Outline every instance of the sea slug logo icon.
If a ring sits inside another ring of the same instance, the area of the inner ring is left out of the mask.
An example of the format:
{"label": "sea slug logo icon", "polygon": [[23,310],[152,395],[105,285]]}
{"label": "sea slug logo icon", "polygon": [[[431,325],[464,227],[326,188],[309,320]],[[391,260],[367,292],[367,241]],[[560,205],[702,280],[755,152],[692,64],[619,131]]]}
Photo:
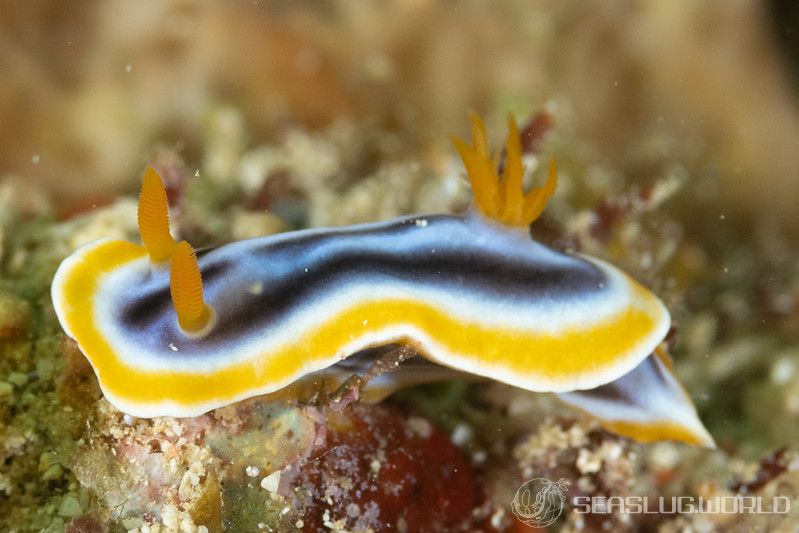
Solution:
{"label": "sea slug logo icon", "polygon": [[562,479],[555,482],[545,478],[535,478],[524,483],[517,491],[511,503],[511,510],[517,518],[528,526],[541,528],[552,524],[561,514],[566,501],[566,490],[569,484],[568,480]]}

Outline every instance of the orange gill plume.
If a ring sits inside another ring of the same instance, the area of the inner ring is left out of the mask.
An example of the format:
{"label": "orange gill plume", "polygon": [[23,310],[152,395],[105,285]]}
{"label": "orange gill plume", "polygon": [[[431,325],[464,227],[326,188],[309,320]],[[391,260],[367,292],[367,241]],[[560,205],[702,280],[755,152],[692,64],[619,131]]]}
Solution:
{"label": "orange gill plume", "polygon": [[139,200],[137,218],[141,238],[152,262],[163,262],[169,260],[173,249],[175,245],[175,241],[169,231],[169,219],[167,195],[161,178],[153,168],[148,166],[144,175]]}
{"label": "orange gill plume", "polygon": [[173,303],[181,329],[188,333],[195,333],[200,332],[208,326],[212,318],[211,308],[204,302],[202,280],[195,252],[191,245],[184,240],[174,245],[170,261],[170,290]]}
{"label": "orange gill plume", "polygon": [[528,226],[540,216],[557,185],[557,168],[554,160],[550,166],[547,181],[542,187],[530,189],[525,195],[523,188],[524,167],[522,163],[521,139],[515,119],[510,114],[508,121],[508,134],[505,145],[505,162],[501,177],[498,171],[498,158],[492,158],[489,153],[485,126],[481,118],[476,113],[471,113],[472,141],[471,147],[459,138],[452,139],[465,165],[472,189],[476,206],[485,215],[504,224],[512,226]]}

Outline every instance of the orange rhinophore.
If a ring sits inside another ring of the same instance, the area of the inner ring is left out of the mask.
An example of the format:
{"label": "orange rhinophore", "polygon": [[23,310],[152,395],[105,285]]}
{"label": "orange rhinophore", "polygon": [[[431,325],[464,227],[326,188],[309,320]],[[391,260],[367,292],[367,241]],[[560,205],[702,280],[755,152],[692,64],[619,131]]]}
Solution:
{"label": "orange rhinophore", "polygon": [[138,224],[141,238],[152,262],[158,263],[169,260],[176,243],[169,231],[169,218],[167,196],[163,183],[159,175],[152,167],[148,167],[144,175],[138,206]]}
{"label": "orange rhinophore", "polygon": [[202,280],[195,252],[191,245],[185,241],[181,241],[174,246],[170,261],[170,292],[180,327],[187,333],[198,333],[207,327],[211,320],[211,309],[204,301]]}
{"label": "orange rhinophore", "polygon": [[543,187],[532,189],[525,194],[523,190],[524,168],[522,162],[521,141],[517,125],[512,115],[508,119],[508,134],[505,145],[506,158],[501,177],[497,171],[497,161],[488,154],[486,129],[479,116],[473,113],[470,117],[472,128],[472,147],[456,137],[452,140],[462,158],[473,190],[475,204],[482,213],[488,217],[510,226],[527,226],[537,219],[543,211],[547,202],[554,192],[557,184],[557,168],[555,162],[551,163],[547,180]]}

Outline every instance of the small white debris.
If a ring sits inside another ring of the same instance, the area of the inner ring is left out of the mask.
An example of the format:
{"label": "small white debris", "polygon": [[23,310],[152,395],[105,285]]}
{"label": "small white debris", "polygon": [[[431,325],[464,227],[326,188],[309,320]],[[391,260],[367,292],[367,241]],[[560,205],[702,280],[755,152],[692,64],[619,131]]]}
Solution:
{"label": "small white debris", "polygon": [[396,524],[396,528],[399,533],[407,533],[408,529],[407,523],[404,517],[399,517]]}
{"label": "small white debris", "polygon": [[505,510],[502,508],[498,508],[493,514],[490,519],[490,522],[493,528],[499,530],[502,524],[503,519],[505,515]]}
{"label": "small white debris", "polygon": [[433,428],[430,422],[423,418],[417,417],[410,417],[408,420],[408,425],[410,429],[421,437],[425,439],[429,438],[432,434]]}
{"label": "small white debris", "polygon": [[275,471],[262,479],[260,483],[261,487],[266,490],[270,492],[277,492],[279,486],[281,475],[280,471]]}
{"label": "small white debris", "polygon": [[82,513],[82,510],[78,499],[71,495],[68,495],[63,498],[59,507],[58,514],[63,517],[67,517],[70,518],[78,516]]}
{"label": "small white debris", "polygon": [[452,442],[457,446],[463,446],[471,440],[473,436],[473,432],[472,428],[468,425],[464,423],[459,423],[454,429],[452,433],[451,438]]}
{"label": "small white debris", "polygon": [[782,385],[788,383],[793,377],[796,371],[795,364],[791,358],[787,357],[783,357],[774,363],[771,370],[771,379],[776,383]]}
{"label": "small white debris", "polygon": [[602,466],[602,458],[599,453],[590,451],[587,449],[583,448],[579,450],[578,457],[575,463],[581,474],[590,474],[598,472]]}
{"label": "small white debris", "polygon": [[34,154],[31,159],[33,164],[35,165],[39,163],[41,159],[39,154]]}
{"label": "small white debris", "polygon": [[659,469],[666,470],[672,470],[678,466],[681,458],[680,451],[673,443],[667,442],[659,442],[654,444],[651,450],[652,463]]}
{"label": "small white debris", "polygon": [[612,442],[606,442],[601,446],[601,451],[605,459],[613,461],[618,460],[621,456],[623,452],[622,447],[618,443]]}
{"label": "small white debris", "polygon": [[308,272],[308,268],[305,268],[304,271],[305,272],[307,273]]}
{"label": "small white debris", "polygon": [[425,219],[416,219],[415,221],[415,225],[419,227],[427,227],[428,223],[429,222]]}
{"label": "small white debris", "polygon": [[130,73],[131,71],[132,73],[133,68],[132,64],[126,64],[125,67],[126,72]]}
{"label": "small white debris", "polygon": [[487,456],[487,452],[484,450],[478,450],[472,454],[472,461],[475,465],[479,465],[485,463]]}
{"label": "small white debris", "polygon": [[197,168],[194,174],[195,177],[200,177],[200,170],[198,169]]}
{"label": "small white debris", "polygon": [[587,493],[596,491],[596,485],[593,481],[591,476],[585,475],[578,478],[576,486],[582,491]]}
{"label": "small white debris", "polygon": [[134,418],[130,415],[127,414],[123,415],[123,423],[129,426],[133,424],[134,422]]}
{"label": "small white debris", "polygon": [[295,527],[298,529],[302,529],[304,526],[304,522],[302,519],[298,519],[295,523]]}
{"label": "small white debris", "polygon": [[381,468],[381,463],[377,459],[373,459],[370,464],[370,468],[373,474],[377,475],[379,472]]}
{"label": "small white debris", "polygon": [[723,214],[721,214],[719,218],[721,219],[719,220],[725,220],[726,216]]}
{"label": "small white debris", "polygon": [[178,351],[178,347],[173,343],[169,343],[168,347],[174,352],[176,352]]}
{"label": "small white debris", "polygon": [[259,295],[263,293],[264,286],[262,282],[258,282],[253,284],[248,287],[248,292],[253,295]]}
{"label": "small white debris", "polygon": [[161,513],[161,518],[163,525],[172,530],[178,530],[178,518],[179,512],[177,508],[174,504],[167,504],[162,508]]}
{"label": "small white debris", "polygon": [[258,476],[260,472],[259,468],[256,466],[250,465],[246,467],[245,472],[247,476],[253,478]]}
{"label": "small white debris", "polygon": [[139,517],[132,517],[126,518],[121,520],[120,522],[123,528],[127,530],[131,530],[141,528],[144,524],[143,518]]}

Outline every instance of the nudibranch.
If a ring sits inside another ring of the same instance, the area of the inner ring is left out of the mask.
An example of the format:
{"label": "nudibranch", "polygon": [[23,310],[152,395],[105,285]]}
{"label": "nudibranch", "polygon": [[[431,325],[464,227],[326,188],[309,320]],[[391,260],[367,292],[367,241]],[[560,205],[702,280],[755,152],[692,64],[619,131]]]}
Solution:
{"label": "nudibranch", "polygon": [[138,219],[143,246],[120,240],[100,240],[78,249],[60,265],[51,287],[57,318],[92,364],[105,397],[121,411],[140,417],[193,416],[249,397],[286,390],[322,375],[343,378],[368,362],[368,349],[393,344],[412,344],[420,356],[370,384],[389,392],[404,384],[441,379],[445,369],[502,382],[531,391],[557,393],[565,401],[599,418],[610,430],[642,440],[673,439],[709,447],[713,443],[664,356],[655,353],[670,328],[670,313],[656,296],[620,270],[599,259],[556,251],[532,240],[527,227],[541,214],[557,183],[554,163],[543,186],[524,192],[520,136],[511,117],[501,172],[497,170],[499,158],[490,156],[485,128],[478,117],[472,116],[472,145],[455,139],[473,190],[474,205],[468,214],[417,216],[347,227],[303,230],[232,243],[196,253],[186,241],[176,242],[170,233],[166,192],[159,177],[150,167],[143,176]]}

